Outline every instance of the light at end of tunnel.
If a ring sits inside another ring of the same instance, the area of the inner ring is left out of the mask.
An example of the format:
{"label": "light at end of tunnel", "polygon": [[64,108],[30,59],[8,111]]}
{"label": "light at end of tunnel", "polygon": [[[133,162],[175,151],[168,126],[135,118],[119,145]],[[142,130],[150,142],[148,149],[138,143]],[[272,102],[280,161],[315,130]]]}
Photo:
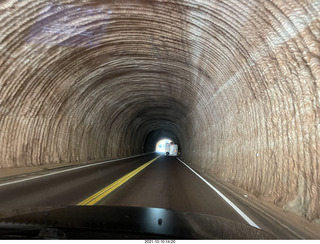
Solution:
{"label": "light at end of tunnel", "polygon": [[155,147],[156,152],[165,152],[165,145],[166,143],[170,143],[173,141],[170,139],[164,138],[166,139],[163,139],[159,140],[156,144],[156,149]]}

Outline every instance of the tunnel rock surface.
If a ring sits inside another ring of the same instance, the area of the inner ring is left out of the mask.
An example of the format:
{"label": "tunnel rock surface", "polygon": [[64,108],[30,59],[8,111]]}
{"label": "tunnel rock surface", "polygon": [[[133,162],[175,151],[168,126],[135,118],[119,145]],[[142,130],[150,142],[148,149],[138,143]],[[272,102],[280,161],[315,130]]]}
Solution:
{"label": "tunnel rock surface", "polygon": [[320,123],[319,116],[320,50],[320,2],[316,0],[297,0],[276,1],[242,0],[198,1],[176,0],[66,1],[3,0],[0,4],[0,127],[0,168],[31,166],[53,163],[95,160],[126,156],[153,151],[157,140],[168,136],[179,143],[182,158],[215,177],[245,189],[260,198],[278,205],[309,219],[320,219],[319,142]]}

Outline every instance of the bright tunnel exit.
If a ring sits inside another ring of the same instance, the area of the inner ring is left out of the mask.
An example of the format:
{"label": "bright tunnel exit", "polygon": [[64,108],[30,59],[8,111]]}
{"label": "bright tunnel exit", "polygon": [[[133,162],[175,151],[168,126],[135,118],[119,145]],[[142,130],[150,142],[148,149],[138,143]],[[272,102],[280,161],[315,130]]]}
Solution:
{"label": "bright tunnel exit", "polygon": [[166,143],[170,143],[173,141],[170,139],[162,139],[156,143],[156,152],[165,152],[165,147]]}

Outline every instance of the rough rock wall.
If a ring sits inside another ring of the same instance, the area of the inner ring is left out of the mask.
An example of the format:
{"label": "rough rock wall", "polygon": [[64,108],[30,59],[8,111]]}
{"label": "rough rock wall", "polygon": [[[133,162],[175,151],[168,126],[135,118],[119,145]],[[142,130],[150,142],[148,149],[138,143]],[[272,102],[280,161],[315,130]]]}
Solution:
{"label": "rough rock wall", "polygon": [[[130,1],[126,4],[116,1],[106,4],[102,1],[90,1],[83,3],[76,1],[2,1],[0,5],[0,80],[1,84],[0,111],[0,153],[1,167],[11,167],[118,157],[137,154],[143,152],[144,140],[150,132],[162,128],[174,130],[176,136],[181,136],[184,125],[178,125],[178,120],[185,116],[192,101],[189,95],[193,93],[192,88],[179,84],[191,79],[188,72],[181,77],[186,68],[177,61],[184,60],[184,53],[177,51],[169,55],[162,45],[168,36],[157,36],[158,30],[164,27],[161,17],[165,12],[157,13],[156,5]],[[178,44],[182,42],[184,28],[180,25],[172,27],[175,34],[180,33],[174,41]],[[174,24],[173,15],[169,15],[170,21]],[[149,11],[155,15],[144,15]]]}
{"label": "rough rock wall", "polygon": [[230,182],[247,190],[264,199],[310,219],[320,218],[319,148],[318,144],[320,127],[319,114],[320,50],[320,0],[272,0],[202,0],[162,0],[82,1],[70,0],[34,1],[3,0],[0,4],[0,167],[13,167],[94,159],[111,158],[135,154],[150,150],[157,139],[164,135],[169,135],[179,140],[185,160],[195,163],[216,177]]}
{"label": "rough rock wall", "polygon": [[[215,86],[212,92],[200,101],[194,116],[206,115],[205,123],[201,123],[194,131],[194,138],[189,145],[195,150],[184,156],[191,161],[198,161],[200,166],[214,175],[252,192],[257,196],[308,218],[319,218],[320,212],[319,202],[320,198],[319,144],[320,122],[319,118],[320,52],[320,1],[243,1],[236,4],[226,1],[220,3],[219,20],[215,22],[221,32],[218,36],[210,23],[205,21],[206,17],[202,17],[202,29],[211,30],[213,35],[198,39],[202,48],[221,52],[214,56],[218,61],[206,63],[207,71]],[[199,57],[199,66],[203,68],[203,60],[212,60],[207,53]],[[205,141],[207,147],[196,147]]]}

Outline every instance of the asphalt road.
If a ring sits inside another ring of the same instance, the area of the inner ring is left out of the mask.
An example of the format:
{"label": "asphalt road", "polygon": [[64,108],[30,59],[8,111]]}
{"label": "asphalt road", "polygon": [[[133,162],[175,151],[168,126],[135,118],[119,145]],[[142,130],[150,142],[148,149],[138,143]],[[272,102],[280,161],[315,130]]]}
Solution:
{"label": "asphalt road", "polygon": [[91,195],[101,188],[112,183],[124,175],[134,170],[149,160],[153,159],[156,155],[151,154],[140,157],[132,158],[111,162],[108,162],[87,167],[82,166],[81,168],[74,167],[52,170],[38,174],[24,176],[0,182],[0,210],[11,209],[23,209],[41,207],[57,207],[71,205],[76,205],[82,200]]}
{"label": "asphalt road", "polygon": [[244,223],[246,223],[243,218],[206,184],[190,170],[174,157],[169,157],[163,156],[150,165],[133,178],[127,183],[117,189],[98,203],[99,205],[103,205],[116,206],[114,205],[127,206],[152,207],[172,209],[183,212],[194,212],[214,215],[223,217]]}
{"label": "asphalt road", "polygon": [[35,209],[43,207],[57,207],[75,205],[94,205],[153,207],[171,209],[183,212],[192,212],[208,214],[222,217],[261,228],[267,231],[282,235],[281,238],[296,238],[290,234],[284,231],[276,224],[264,219],[242,203],[237,203],[233,198],[227,197],[217,192],[212,185],[208,184],[195,172],[175,157],[167,157],[163,155],[156,159],[160,154],[153,153],[147,155],[114,161],[87,165],[68,167],[10,178],[0,179],[0,213],[8,211],[26,209]]}

